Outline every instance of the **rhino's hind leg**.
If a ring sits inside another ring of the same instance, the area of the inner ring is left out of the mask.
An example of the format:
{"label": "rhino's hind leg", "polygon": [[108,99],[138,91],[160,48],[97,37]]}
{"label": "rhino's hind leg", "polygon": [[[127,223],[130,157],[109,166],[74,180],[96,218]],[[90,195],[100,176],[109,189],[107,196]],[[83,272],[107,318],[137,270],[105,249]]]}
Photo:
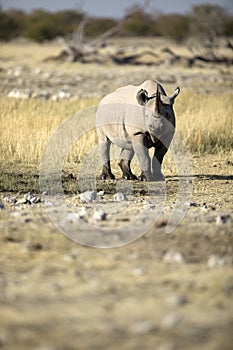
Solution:
{"label": "rhino's hind leg", "polygon": [[124,149],[121,151],[119,163],[118,164],[122,171],[122,178],[128,180],[137,180],[137,178],[132,172],[130,166],[131,161],[134,155],[134,151],[132,150],[126,150]]}
{"label": "rhino's hind leg", "polygon": [[107,137],[105,141],[100,144],[100,155],[102,166],[102,172],[100,176],[101,181],[102,180],[109,179],[115,179],[114,173],[113,175],[111,171],[110,158],[110,150],[111,142]]}
{"label": "rhino's hind leg", "polygon": [[101,181],[102,180],[109,179],[115,179],[115,178],[114,174],[112,174],[110,165],[110,161],[106,162],[105,164],[103,164],[102,168],[102,172],[100,176]]}

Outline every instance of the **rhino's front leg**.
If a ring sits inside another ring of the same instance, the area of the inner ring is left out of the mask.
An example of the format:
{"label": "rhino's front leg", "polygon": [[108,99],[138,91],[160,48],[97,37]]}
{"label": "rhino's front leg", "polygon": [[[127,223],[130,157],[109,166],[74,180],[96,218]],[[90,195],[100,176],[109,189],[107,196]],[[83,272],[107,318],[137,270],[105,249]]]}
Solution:
{"label": "rhino's front leg", "polygon": [[163,159],[167,151],[167,147],[161,143],[160,143],[156,146],[155,150],[154,155],[152,158],[152,176],[154,181],[163,181],[165,178],[161,170],[162,164]]}
{"label": "rhino's front leg", "polygon": [[142,171],[139,177],[137,178],[141,181],[151,181],[152,179],[151,166],[151,160],[148,149],[145,145],[145,138],[144,134],[138,134],[133,137],[132,142],[134,150],[139,161],[139,164]]}
{"label": "rhino's front leg", "polygon": [[107,179],[115,179],[114,173],[113,175],[111,171],[110,160],[110,150],[111,142],[108,138],[106,141],[100,143],[100,156],[102,167],[102,172],[100,176],[101,181],[102,180]]}

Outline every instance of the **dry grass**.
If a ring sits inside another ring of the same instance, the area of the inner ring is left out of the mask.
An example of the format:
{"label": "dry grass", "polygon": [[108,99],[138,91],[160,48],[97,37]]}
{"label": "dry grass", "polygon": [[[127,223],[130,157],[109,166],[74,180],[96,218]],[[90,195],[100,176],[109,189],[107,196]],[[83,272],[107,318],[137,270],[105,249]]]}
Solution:
{"label": "dry grass", "polygon": [[177,129],[182,136],[189,150],[193,153],[216,153],[230,151],[233,149],[233,122],[232,118],[233,102],[233,94],[231,93],[214,95],[216,94],[196,94],[192,92],[185,92],[177,99],[175,107],[177,116]]}
{"label": "dry grass", "polygon": [[50,137],[60,124],[70,116],[78,111],[96,104],[95,100],[58,101],[57,102],[33,100],[22,100],[6,98],[0,98],[1,107],[0,124],[1,124],[0,135],[0,145],[1,149],[0,154],[0,162],[3,163],[8,162],[17,163],[21,163],[29,165],[39,165],[46,145]]}
{"label": "dry grass", "polygon": [[[9,162],[14,163],[19,163],[38,166],[47,143],[50,137],[59,125],[71,115],[85,109],[98,103],[97,99],[87,100],[57,101],[57,102],[33,100],[17,100],[2,97],[0,100],[1,105],[0,126],[0,162],[5,163]],[[175,107],[177,118],[177,129],[181,135],[186,145],[191,153],[218,153],[231,151],[233,147],[233,140],[232,135],[233,127],[232,120],[233,98],[232,94],[206,95],[199,95],[189,92],[184,92],[177,100]],[[91,131],[86,135],[79,139],[74,145],[67,156],[67,161],[71,164],[79,162],[82,155],[90,150],[97,142],[95,131]]]}

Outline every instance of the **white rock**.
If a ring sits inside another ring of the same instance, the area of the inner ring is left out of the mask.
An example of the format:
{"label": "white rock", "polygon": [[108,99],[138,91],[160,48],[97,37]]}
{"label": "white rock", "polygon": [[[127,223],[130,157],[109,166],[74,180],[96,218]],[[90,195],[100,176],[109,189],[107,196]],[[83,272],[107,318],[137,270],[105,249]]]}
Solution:
{"label": "white rock", "polygon": [[183,204],[185,204],[185,206],[190,207],[198,207],[199,205],[195,202],[189,201],[191,202],[187,201]]}
{"label": "white rock", "polygon": [[77,213],[78,217],[82,219],[84,219],[87,215],[87,209],[85,207],[81,207],[80,211]]}
{"label": "white rock", "polygon": [[187,303],[187,299],[186,297],[182,295],[173,294],[171,295],[167,298],[167,303],[172,306],[179,306],[183,305]]}
{"label": "white rock", "polygon": [[106,220],[106,218],[107,214],[102,210],[95,210],[93,215],[93,219],[96,221],[99,221]]}
{"label": "white rock", "polygon": [[40,68],[36,68],[34,71],[34,74],[39,75],[40,75],[42,71],[41,70]]}
{"label": "white rock", "polygon": [[147,271],[145,267],[141,266],[139,267],[137,267],[132,270],[132,273],[136,276],[144,275],[146,272]]}
{"label": "white rock", "polygon": [[155,209],[155,205],[154,205],[151,203],[145,203],[143,207],[144,210],[149,211],[154,210]]}
{"label": "white rock", "polygon": [[56,95],[52,95],[51,98],[51,100],[55,102],[56,101],[58,100],[58,96]]}
{"label": "white rock", "polygon": [[58,98],[61,99],[69,99],[71,97],[71,93],[69,92],[67,92],[62,90],[58,92]]}
{"label": "white rock", "polygon": [[181,263],[185,262],[184,256],[179,252],[171,250],[167,251],[169,252],[166,252],[163,258],[164,261],[172,263],[172,262]]}
{"label": "white rock", "polygon": [[8,94],[8,97],[15,98],[27,99],[30,98],[31,94],[31,92],[29,90],[21,91],[20,90],[15,88],[16,89],[11,90]]}
{"label": "white rock", "polygon": [[161,343],[157,348],[156,346],[156,350],[173,350],[177,349],[176,345],[174,343],[168,342],[165,342]]}
{"label": "white rock", "polygon": [[218,215],[216,218],[216,224],[219,225],[228,223],[230,220],[230,215],[226,215],[228,214],[224,215]]}
{"label": "white rock", "polygon": [[51,207],[55,204],[51,201],[46,200],[44,203],[45,207]]}
{"label": "white rock", "polygon": [[96,194],[99,196],[104,196],[105,192],[102,190],[101,190]]}
{"label": "white rock", "polygon": [[127,201],[128,199],[125,193],[121,192],[116,192],[118,193],[115,193],[113,197],[113,201]]}
{"label": "white rock", "polygon": [[165,316],[162,321],[162,324],[161,324],[163,328],[171,328],[179,324],[180,323],[182,319],[181,315],[180,315],[176,313],[170,313],[166,315]]}
{"label": "white rock", "polygon": [[78,196],[83,203],[87,203],[92,202],[96,199],[97,195],[96,191],[88,191],[84,192],[78,195]]}
{"label": "white rock", "polygon": [[135,322],[135,323],[131,325],[130,329],[132,333],[139,334],[145,334],[150,332],[156,329],[155,325],[152,321],[148,320],[143,320],[141,321]]}
{"label": "white rock", "polygon": [[76,213],[75,213],[71,212],[73,213],[68,213],[67,216],[67,220],[71,222],[77,221],[79,219],[79,215]]}
{"label": "white rock", "polygon": [[207,262],[208,267],[221,267],[227,265],[228,261],[228,259],[224,257],[220,257],[216,255],[210,255]]}
{"label": "white rock", "polygon": [[47,99],[49,98],[49,94],[48,91],[40,91],[38,92],[33,92],[31,96],[33,98],[38,98]]}

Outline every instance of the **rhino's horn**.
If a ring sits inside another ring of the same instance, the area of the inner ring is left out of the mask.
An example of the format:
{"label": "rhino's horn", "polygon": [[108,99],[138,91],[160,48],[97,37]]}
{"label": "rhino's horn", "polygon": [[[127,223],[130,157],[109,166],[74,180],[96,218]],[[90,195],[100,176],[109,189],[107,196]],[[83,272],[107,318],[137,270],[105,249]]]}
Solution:
{"label": "rhino's horn", "polygon": [[159,108],[160,96],[160,92],[158,87],[158,83],[157,85],[156,100],[155,107],[155,111],[159,113]]}

